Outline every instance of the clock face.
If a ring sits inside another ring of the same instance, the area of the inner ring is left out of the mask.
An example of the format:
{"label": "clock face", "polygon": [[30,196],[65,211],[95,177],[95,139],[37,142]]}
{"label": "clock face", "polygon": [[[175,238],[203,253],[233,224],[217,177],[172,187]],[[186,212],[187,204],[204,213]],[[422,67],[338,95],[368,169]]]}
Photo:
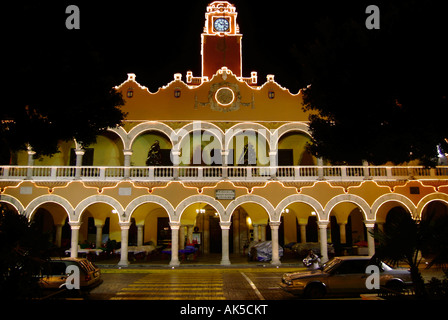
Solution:
{"label": "clock face", "polygon": [[219,18],[214,21],[214,27],[215,31],[222,32],[228,31],[229,27],[229,23],[228,19],[223,18]]}

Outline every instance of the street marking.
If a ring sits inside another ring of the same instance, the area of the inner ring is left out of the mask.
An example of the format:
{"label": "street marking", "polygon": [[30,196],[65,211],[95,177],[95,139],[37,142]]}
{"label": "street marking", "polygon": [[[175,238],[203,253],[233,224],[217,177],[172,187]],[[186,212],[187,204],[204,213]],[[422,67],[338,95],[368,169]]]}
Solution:
{"label": "street marking", "polygon": [[111,298],[110,300],[226,300],[226,298],[224,297],[209,296],[191,297],[191,296],[187,298],[183,295],[181,296],[160,296],[160,295],[156,297],[140,296],[136,296],[128,297],[126,296],[122,297],[116,296]]}
{"label": "street marking", "polygon": [[274,267],[258,268],[247,267],[241,268],[224,268],[220,267],[214,268],[199,268],[201,267],[191,269],[180,267],[173,269],[169,269],[162,265],[159,267],[154,267],[151,264],[150,267],[144,268],[129,268],[131,269],[123,268],[101,268],[101,273],[136,273],[155,274],[160,273],[164,274],[168,273],[179,274],[201,273],[212,272],[228,273],[239,272],[244,271],[253,273],[256,272],[273,272],[280,273],[300,271],[305,271],[307,268],[299,267],[290,267],[272,268]]}
{"label": "street marking", "polygon": [[149,274],[121,289],[111,300],[187,300],[225,300],[223,288],[224,285],[221,271],[210,275],[196,275],[192,274],[186,275],[174,274],[169,272],[162,274]]}
{"label": "street marking", "polygon": [[[129,286],[139,286],[164,287],[168,287],[170,286],[181,287],[179,286],[190,287],[191,285],[192,284],[184,283],[139,283],[132,283],[134,284],[129,284]],[[204,284],[198,283],[200,284],[195,284],[195,287],[200,287],[223,286],[223,283],[221,282],[219,283],[208,284]]]}
{"label": "street marking", "polygon": [[240,272],[243,276],[248,282],[250,286],[251,286],[255,293],[258,297],[261,300],[265,300],[264,298],[253,282],[252,282],[246,274],[242,272]]}
{"label": "street marking", "polygon": [[[172,292],[177,291],[182,291],[186,292],[193,291],[218,291],[222,290],[222,286],[221,288],[206,288],[208,289],[202,288],[192,288],[194,287],[187,288],[183,287],[181,288],[175,287],[177,288],[157,288],[157,291],[168,291]],[[150,287],[146,287],[142,288],[138,287],[136,288],[130,287],[126,287],[121,290],[123,291],[149,291],[154,292],[154,288]]]}

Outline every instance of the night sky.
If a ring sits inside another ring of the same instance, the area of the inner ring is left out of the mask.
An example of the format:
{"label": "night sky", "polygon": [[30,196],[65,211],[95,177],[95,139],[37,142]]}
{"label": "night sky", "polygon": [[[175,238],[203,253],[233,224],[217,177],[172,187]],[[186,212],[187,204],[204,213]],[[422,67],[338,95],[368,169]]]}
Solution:
{"label": "night sky", "polygon": [[[195,76],[200,76],[200,36],[204,28],[206,6],[211,0],[177,1],[101,1],[33,1],[8,4],[3,12],[7,13],[4,22],[4,41],[9,44],[7,52],[12,54],[9,66],[20,67],[24,60],[40,58],[51,66],[51,56],[57,55],[65,49],[82,51],[92,47],[109,64],[108,70],[117,78],[117,85],[126,79],[126,73],[135,73],[139,82],[154,91],[171,81],[174,73],[182,73],[184,79],[187,71],[191,70]],[[307,84],[302,83],[294,66],[297,62],[292,54],[293,48],[300,48],[313,39],[316,22],[327,16],[335,20],[348,18],[363,22],[366,18],[365,9],[369,3],[365,1],[291,1],[279,0],[266,2],[242,0],[229,1],[237,7],[239,29],[243,36],[243,76],[250,76],[250,71],[258,71],[259,84],[264,83],[267,74],[274,74],[279,84],[295,92]],[[64,12],[69,4],[75,4],[80,8],[80,30],[66,30],[65,21],[69,15]]]}
{"label": "night sky", "polygon": [[[25,61],[33,60],[32,64],[46,63],[50,73],[52,69],[52,59],[59,59],[65,50],[82,53],[86,50],[96,51],[102,61],[106,61],[108,70],[119,84],[127,79],[126,73],[135,73],[139,83],[148,87],[153,92],[173,79],[173,73],[182,73],[184,79],[187,71],[191,70],[195,76],[200,76],[200,37],[204,26],[206,6],[211,0],[173,1],[67,1],[24,1],[9,3],[2,8],[4,16],[2,23],[4,50],[11,55],[8,59],[7,67],[19,68],[23,66]],[[316,0],[311,1],[295,0],[257,1],[235,0],[230,2],[237,7],[239,29],[243,36],[243,76],[250,76],[250,71],[258,71],[259,84],[264,83],[267,74],[274,74],[278,83],[294,92],[307,85],[301,78],[297,60],[292,53],[294,48],[299,50],[314,40],[317,22],[327,17],[336,23],[351,19],[363,24],[367,17],[365,10],[369,4],[375,4],[384,9],[383,1],[351,0],[340,1]],[[69,4],[76,4],[80,10],[80,30],[66,30],[65,21],[69,15],[64,12]],[[383,30],[389,26],[382,25]]]}

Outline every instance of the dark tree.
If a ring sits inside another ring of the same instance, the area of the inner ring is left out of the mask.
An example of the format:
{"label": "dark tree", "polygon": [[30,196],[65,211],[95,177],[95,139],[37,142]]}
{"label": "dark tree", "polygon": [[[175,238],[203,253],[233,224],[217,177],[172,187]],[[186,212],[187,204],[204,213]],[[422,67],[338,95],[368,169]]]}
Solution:
{"label": "dark tree", "polygon": [[305,109],[315,111],[310,123],[313,139],[310,149],[314,155],[324,158],[335,164],[359,164],[364,160],[379,165],[389,162],[396,164],[417,160],[426,165],[435,165],[437,160],[437,146],[448,152],[448,128],[446,124],[448,117],[448,47],[445,40],[448,36],[448,27],[442,2],[392,1],[378,4],[380,11],[380,29],[366,29],[365,21],[368,16],[364,11],[369,3],[357,4],[357,15],[334,14],[320,20],[315,26],[317,34],[314,41],[302,49],[297,49],[305,83],[311,84],[304,92]]}
{"label": "dark tree", "polygon": [[448,267],[448,214],[438,215],[436,210],[432,209],[427,209],[426,214],[421,221],[413,220],[409,214],[394,216],[387,220],[383,231],[377,230],[372,234],[379,242],[375,256],[393,265],[397,265],[400,263],[405,263],[409,266],[414,287],[415,293],[418,297],[427,297],[428,293],[424,280],[419,270],[419,266],[424,256],[428,263],[426,268],[430,268],[435,265],[441,267],[446,274]]}
{"label": "dark tree", "polygon": [[48,253],[51,247],[48,236],[44,234],[31,222],[24,216],[0,206],[0,298],[3,300],[8,299],[25,299],[38,297],[41,292],[38,284],[40,271],[41,267],[48,258]]}
{"label": "dark tree", "polygon": [[119,82],[113,72],[114,64],[107,60],[100,47],[96,45],[95,39],[88,36],[88,27],[78,30],[69,30],[65,28],[65,8],[62,4],[38,3],[24,4],[20,3],[7,10],[14,17],[9,20],[12,32],[6,35],[5,43],[8,43],[7,60],[12,70],[8,73],[5,97],[1,104],[0,113],[0,155],[2,164],[9,164],[11,154],[16,151],[26,149],[29,144],[36,153],[36,157],[43,155],[50,156],[58,151],[58,141],[68,141],[74,139],[86,146],[96,141],[96,136],[109,127],[114,127],[120,124],[125,115],[120,108],[124,103],[122,96],[112,87]]}

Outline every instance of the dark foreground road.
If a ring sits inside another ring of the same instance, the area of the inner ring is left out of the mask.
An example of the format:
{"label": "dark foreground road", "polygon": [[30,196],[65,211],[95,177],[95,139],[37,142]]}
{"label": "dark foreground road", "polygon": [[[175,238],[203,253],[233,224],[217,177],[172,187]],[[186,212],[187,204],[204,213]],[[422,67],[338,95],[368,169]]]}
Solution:
{"label": "dark foreground road", "polygon": [[247,268],[235,269],[175,269],[103,270],[103,284],[91,292],[90,300],[289,300],[297,298],[279,288],[279,284],[282,274],[290,269],[279,268],[259,269]]}

